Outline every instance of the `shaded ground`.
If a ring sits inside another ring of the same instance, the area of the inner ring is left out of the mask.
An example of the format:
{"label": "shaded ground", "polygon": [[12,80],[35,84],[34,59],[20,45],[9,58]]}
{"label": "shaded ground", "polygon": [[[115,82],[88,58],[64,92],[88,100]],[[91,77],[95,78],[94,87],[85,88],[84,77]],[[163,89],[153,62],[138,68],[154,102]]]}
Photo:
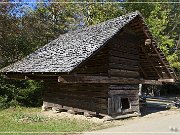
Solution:
{"label": "shaded ground", "polygon": [[167,103],[161,103],[154,101],[147,101],[147,103],[141,110],[141,115],[144,116],[148,115],[152,113],[161,112],[159,111],[164,111],[168,110],[166,107]]}
{"label": "shaded ground", "polygon": [[175,134],[180,134],[180,112],[170,112],[170,114],[168,114],[169,112],[167,113],[162,113],[154,114],[156,115],[151,114],[147,117],[136,119],[130,122],[128,122],[123,125],[115,127],[97,131],[92,133],[85,133],[85,135],[94,134],[98,135],[105,134],[111,134],[109,135],[116,134],[124,134],[128,135],[131,134],[136,135],[140,135],[138,134],[144,135],[148,134],[149,135],[160,134],[164,135],[164,134],[168,135]]}
{"label": "shaded ground", "polygon": [[118,121],[120,120],[114,121],[115,124],[116,122],[118,126],[114,127],[96,131],[97,132],[85,133],[85,135],[91,135],[93,135],[91,134],[100,135],[108,134],[113,135],[113,134],[138,135],[147,135],[161,134],[163,135],[180,134],[180,110],[176,109],[169,109],[171,110],[166,109],[166,104],[164,103],[159,103],[152,101],[154,102],[150,101],[152,102],[148,102],[147,106],[142,111],[142,116],[144,117],[138,117],[130,119],[126,121],[125,121],[119,125],[118,125]]}

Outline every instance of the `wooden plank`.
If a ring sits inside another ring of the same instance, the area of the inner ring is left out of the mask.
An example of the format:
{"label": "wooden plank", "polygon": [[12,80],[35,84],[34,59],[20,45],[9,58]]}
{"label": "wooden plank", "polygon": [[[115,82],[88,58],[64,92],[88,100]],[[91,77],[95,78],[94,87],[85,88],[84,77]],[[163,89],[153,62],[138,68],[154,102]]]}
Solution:
{"label": "wooden plank", "polygon": [[139,91],[137,90],[111,90],[107,93],[109,93],[109,95],[114,95],[118,94],[119,96],[119,94],[124,95],[134,95],[132,94],[137,95]]}
{"label": "wooden plank", "polygon": [[[66,87],[62,85],[56,86],[50,86],[52,85],[48,86],[47,85],[43,88],[45,88],[44,93],[45,91],[45,95],[49,96],[49,94],[56,94],[62,96],[62,95],[65,96],[77,96],[78,99],[80,95],[81,97],[79,98],[89,99],[89,97],[90,97],[94,98],[98,100],[102,100],[105,101],[108,96],[108,94],[107,87],[104,88],[104,89],[100,87],[95,89],[92,87],[91,89],[90,87],[82,88],[76,86],[74,87],[68,86],[70,87],[66,86]],[[92,85],[94,85],[93,83]]]}
{"label": "wooden plank", "polygon": [[46,81],[45,83],[45,87],[48,87],[48,89],[53,90],[59,92],[61,90],[68,91],[72,91],[77,92],[75,91],[79,92],[77,91],[84,92],[89,92],[104,93],[102,94],[106,93],[106,92],[108,88],[108,84],[87,84],[89,83],[83,84],[85,83],[81,84],[74,84],[76,83],[69,84],[61,83],[55,82],[57,83],[50,82],[50,83]]}
{"label": "wooden plank", "polygon": [[90,67],[86,66],[84,67],[80,67],[75,71],[78,73],[107,73],[107,67],[103,66],[98,66]]}
{"label": "wooden plank", "polygon": [[[106,120],[111,120],[122,119],[132,117],[136,117],[142,115],[138,112],[134,112],[136,113],[125,114],[121,115],[113,115]],[[133,112],[133,111],[132,110],[132,112]]]}
{"label": "wooden plank", "polygon": [[57,97],[62,98],[66,97],[72,99],[86,100],[87,101],[92,100],[97,103],[102,103],[102,104],[107,102],[106,97],[108,97],[108,95],[103,95],[105,96],[100,98],[100,95],[98,99],[96,94],[95,96],[95,93],[91,93],[91,95],[89,94],[88,93],[83,95],[78,92],[75,93],[71,92],[71,94],[67,92],[61,91],[57,93],[58,92],[52,92],[54,91],[50,92],[51,91],[45,93],[45,95],[49,97]]}
{"label": "wooden plank", "polygon": [[122,63],[109,63],[109,68],[112,69],[119,69],[131,71],[139,71],[139,70],[138,66],[130,65],[129,65],[125,63],[124,64]]}
{"label": "wooden plank", "polygon": [[158,79],[158,81],[163,82],[169,82],[170,83],[175,82],[175,79]]}
{"label": "wooden plank", "polygon": [[88,95],[86,94],[93,95],[94,93],[94,96],[103,96],[101,97],[106,96],[107,92],[106,94],[107,89],[106,88],[103,90],[99,90],[98,88],[95,90],[91,88],[87,88],[89,87],[82,89],[78,89],[78,87],[77,87],[74,89],[70,87],[68,88],[63,88],[63,86],[59,86],[62,88],[55,88],[51,87],[53,88],[47,88],[54,92],[58,92],[56,93],[61,92],[63,92],[71,94],[72,93],[73,94],[74,93],[78,93],[80,95]]}
{"label": "wooden plank", "polygon": [[112,56],[123,58],[135,60],[139,60],[139,55],[129,54],[127,52],[123,52],[115,51],[110,50],[109,54]]}
{"label": "wooden plank", "polygon": [[108,98],[108,115],[112,114],[112,98]]}
{"label": "wooden plank", "polygon": [[138,65],[139,60],[138,62],[138,60],[134,60],[126,58],[119,57],[113,56],[111,56],[109,60],[110,62],[117,63],[115,62],[120,63],[118,62],[123,63],[131,63],[131,65]]}
{"label": "wooden plank", "polygon": [[[100,83],[108,84],[110,83],[125,84],[123,83],[128,84],[138,84],[140,81],[137,79],[131,78],[115,77],[99,76],[83,76],[75,75],[77,76],[68,75],[70,76],[66,75],[68,76],[59,76],[58,78],[58,82],[61,83],[95,83],[93,84]],[[140,74],[136,72],[135,73],[134,71],[135,75],[133,73],[133,76],[137,76]],[[129,72],[129,74],[131,73],[133,72]]]}
{"label": "wooden plank", "polygon": [[111,48],[111,51],[118,51],[120,54],[121,52],[124,53],[135,55],[139,55],[138,48],[133,49],[128,47],[124,47],[120,49],[115,48]]}
{"label": "wooden plank", "polygon": [[131,106],[138,106],[139,104],[139,100],[134,100],[136,101],[130,101]]}
{"label": "wooden plank", "polygon": [[103,113],[107,113],[107,106],[100,105],[92,102],[91,101],[87,102],[80,102],[82,101],[72,99],[72,100],[67,99],[51,98],[45,98],[44,101],[53,103],[62,105],[63,106],[68,106],[81,109],[86,110],[98,112]]}
{"label": "wooden plank", "polygon": [[94,52],[93,53],[92,55],[87,58],[87,59],[82,62],[76,67],[74,67],[76,68],[69,73],[75,73],[73,72],[77,70],[76,69],[84,65],[89,61],[90,61],[92,57],[93,58],[99,53],[103,53],[108,54],[106,52],[108,48],[107,49],[106,44],[109,42],[106,42],[106,43]]}
{"label": "wooden plank", "polygon": [[23,80],[27,79],[27,76],[26,76],[22,74],[23,75],[19,74],[6,74],[5,76],[9,79],[18,79]]}
{"label": "wooden plank", "polygon": [[106,109],[107,107],[107,103],[101,104],[103,103],[97,103],[92,100],[83,100],[71,98],[65,97],[63,98],[55,96],[56,97],[46,97],[48,96],[44,97],[44,101],[48,102],[46,101],[48,101],[58,104],[65,105],[69,106],[69,105],[73,107],[84,105],[84,108],[88,108],[88,106],[90,106],[94,108],[99,108],[103,109],[101,108]]}
{"label": "wooden plank", "polygon": [[27,79],[34,80],[52,80],[50,81],[54,80],[57,80],[58,78],[58,76],[52,76],[38,75],[27,75],[27,77],[26,75]]}
{"label": "wooden plank", "polygon": [[139,76],[139,72],[133,71],[124,70],[116,69],[109,69],[108,71],[110,76],[116,76],[127,77],[138,78]]}
{"label": "wooden plank", "polygon": [[139,63],[136,62],[124,61],[125,60],[121,61],[123,60],[119,61],[121,60],[117,61],[116,59],[109,59],[109,64],[113,63],[116,64],[120,64],[118,65],[122,64],[120,65],[124,64],[122,65],[127,66],[129,65],[131,67],[138,67]]}
{"label": "wooden plank", "polygon": [[124,84],[122,85],[111,85],[109,86],[109,90],[135,90],[139,89],[139,85],[137,84],[133,84],[135,85],[131,84],[127,85],[128,84]]}
{"label": "wooden plank", "polygon": [[23,74],[24,73],[20,74],[21,73],[17,74],[6,74],[5,77],[6,75],[9,79],[13,79],[28,80],[57,80],[58,78],[58,76],[57,75],[53,75],[49,76],[50,75],[45,75],[41,74],[41,75]]}
{"label": "wooden plank", "polygon": [[162,85],[162,82],[155,80],[141,80],[141,84],[145,84],[158,85]]}

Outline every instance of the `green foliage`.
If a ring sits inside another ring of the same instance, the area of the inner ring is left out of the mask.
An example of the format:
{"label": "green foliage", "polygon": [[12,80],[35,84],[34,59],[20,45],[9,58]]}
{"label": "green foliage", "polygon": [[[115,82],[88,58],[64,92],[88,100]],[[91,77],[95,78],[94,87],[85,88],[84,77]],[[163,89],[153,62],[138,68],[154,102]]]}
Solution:
{"label": "green foliage", "polygon": [[[179,19],[180,15],[179,8],[180,4],[166,3],[134,3],[132,2],[143,1],[141,0],[125,0],[132,3],[83,3],[79,4],[65,3],[50,3],[47,5],[41,3],[37,4],[37,8],[34,10],[29,10],[26,6],[22,6],[17,12],[13,12],[22,4],[11,4],[13,3],[0,4],[0,51],[0,68],[4,67],[21,59],[30,53],[34,51],[43,46],[52,40],[56,38],[61,34],[77,29],[84,26],[94,25],[102,22],[122,15],[129,12],[133,12],[137,10],[141,12],[153,35],[158,42],[158,45],[163,52],[173,68],[174,68],[180,78],[180,32],[180,23]],[[19,105],[28,106],[39,106],[42,101],[42,82],[30,81],[26,81],[10,80],[0,75],[0,108],[6,108],[10,106],[15,106]],[[24,14],[20,17],[17,17],[17,14]],[[66,0],[58,0],[61,2],[66,2]],[[89,2],[93,2],[92,0],[88,0]],[[154,1],[150,0],[149,2]]]}
{"label": "green foliage", "polygon": [[0,96],[0,109],[4,109],[9,107],[7,99],[8,99],[6,95],[4,96]]}
{"label": "green foliage", "polygon": [[22,105],[27,106],[33,106],[33,107],[37,106],[41,106],[42,104],[42,82],[39,82],[30,80],[23,83],[25,84],[23,85],[27,86],[23,89],[24,88],[20,89],[19,90],[17,101],[21,103]]}
{"label": "green foliage", "polygon": [[[137,10],[141,12],[144,17],[146,22],[149,26],[150,30],[157,41],[158,45],[163,52],[173,68],[174,68],[177,74],[178,75],[180,71],[180,45],[180,38],[179,34],[180,28],[180,22],[179,20],[180,16],[179,12],[180,6],[180,4],[170,3],[152,3],[150,2],[155,0],[150,0],[149,3],[132,3],[138,1],[140,2],[143,0],[135,0],[137,1],[132,0],[126,0],[129,2],[133,2],[131,3],[125,3],[124,6],[126,11],[130,12],[135,11]],[[169,1],[165,0],[164,2],[168,2]]]}
{"label": "green foliage", "polygon": [[84,20],[87,26],[88,25],[94,25],[110,19],[118,17],[122,15],[123,13],[121,8],[121,4],[117,3],[102,3],[104,4],[99,3],[95,3],[91,4],[92,3],[83,6],[85,7],[84,11],[85,15]]}
{"label": "green foliage", "polygon": [[20,105],[25,106],[40,106],[42,103],[42,90],[41,82],[38,82],[30,80],[26,81],[14,80],[7,79],[3,76],[0,76],[0,98],[0,103],[1,107],[0,108],[6,108],[10,106],[14,106],[15,107]]}
{"label": "green foliage", "polygon": [[150,16],[146,19],[147,23],[148,24],[153,35],[156,38],[158,45],[162,51],[163,51],[166,56],[170,55],[169,54],[169,48],[172,48],[174,44],[173,39],[172,39],[166,35],[164,35],[164,30],[166,29],[168,22],[168,13],[169,13],[168,9],[166,10],[163,9],[163,6],[159,5],[161,4],[156,4],[153,11],[152,10]]}

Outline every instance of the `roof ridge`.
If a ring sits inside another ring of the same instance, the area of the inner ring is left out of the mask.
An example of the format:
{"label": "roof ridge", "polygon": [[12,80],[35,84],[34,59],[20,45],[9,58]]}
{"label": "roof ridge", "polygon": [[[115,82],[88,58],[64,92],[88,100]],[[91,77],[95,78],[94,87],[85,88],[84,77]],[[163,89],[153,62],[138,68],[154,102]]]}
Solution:
{"label": "roof ridge", "polygon": [[140,12],[139,11],[135,11],[135,12],[128,13],[115,18],[110,19],[99,23],[97,24],[87,26],[74,30],[66,32],[68,33],[60,34],[58,37],[68,34],[70,34],[75,32],[79,32],[95,27],[101,25],[110,21],[117,20],[124,16],[126,17],[133,14],[141,15],[142,16]]}
{"label": "roof ridge", "polygon": [[135,12],[129,13],[118,17],[113,19],[108,20],[95,25],[91,25],[91,26],[69,32],[61,35],[57,38],[53,40],[49,43],[42,47],[38,49],[34,52],[25,57],[20,61],[18,61],[0,70],[0,72],[69,72],[71,71],[87,58],[95,51],[99,48],[110,38],[114,35],[123,27],[138,15],[139,15],[139,12]]}

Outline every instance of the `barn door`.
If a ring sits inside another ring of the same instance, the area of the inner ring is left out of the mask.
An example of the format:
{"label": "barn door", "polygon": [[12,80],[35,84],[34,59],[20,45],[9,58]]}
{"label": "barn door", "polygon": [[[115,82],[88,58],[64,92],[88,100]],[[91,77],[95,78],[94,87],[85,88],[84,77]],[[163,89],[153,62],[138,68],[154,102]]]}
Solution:
{"label": "barn door", "polygon": [[114,114],[122,112],[121,111],[121,97],[117,95],[116,95],[112,96],[112,97],[108,99],[108,113],[110,114]]}
{"label": "barn door", "polygon": [[122,113],[122,111],[130,108],[130,106],[129,99],[127,98],[122,97],[118,95],[114,95],[110,98],[108,98],[108,114],[110,115],[111,114],[115,114]]}

